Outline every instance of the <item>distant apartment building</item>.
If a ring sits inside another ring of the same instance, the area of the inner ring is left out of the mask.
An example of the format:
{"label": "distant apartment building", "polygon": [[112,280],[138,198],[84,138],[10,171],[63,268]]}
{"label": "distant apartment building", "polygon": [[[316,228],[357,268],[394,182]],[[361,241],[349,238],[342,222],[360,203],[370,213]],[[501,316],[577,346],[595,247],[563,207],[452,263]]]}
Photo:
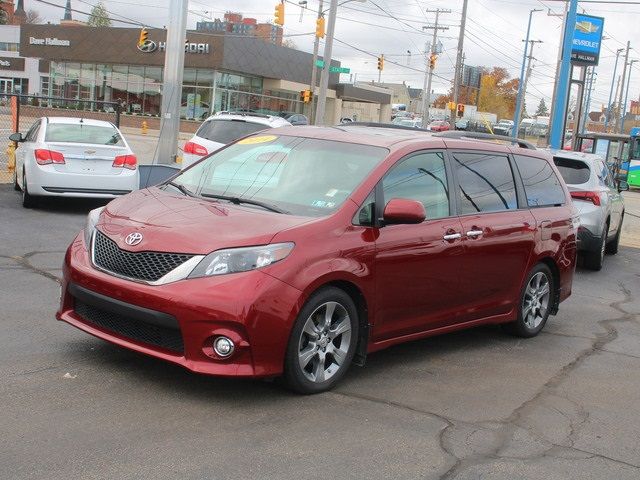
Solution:
{"label": "distant apartment building", "polygon": [[266,42],[278,45],[282,45],[283,31],[281,27],[270,23],[258,23],[255,18],[245,18],[242,14],[233,12],[228,12],[224,14],[223,19],[217,19],[210,21],[205,21],[197,22],[196,27],[196,31],[201,32],[223,32],[241,35],[251,35],[260,38]]}

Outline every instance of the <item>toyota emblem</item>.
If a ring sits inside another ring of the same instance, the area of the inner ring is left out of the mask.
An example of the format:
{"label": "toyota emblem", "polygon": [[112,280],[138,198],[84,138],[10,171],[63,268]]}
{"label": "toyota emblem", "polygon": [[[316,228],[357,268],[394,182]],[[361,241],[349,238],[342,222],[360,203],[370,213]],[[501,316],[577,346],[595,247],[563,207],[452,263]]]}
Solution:
{"label": "toyota emblem", "polygon": [[133,232],[135,233],[130,233],[125,239],[125,243],[130,246],[135,246],[139,244],[142,240],[143,239],[143,235],[142,234],[138,232]]}

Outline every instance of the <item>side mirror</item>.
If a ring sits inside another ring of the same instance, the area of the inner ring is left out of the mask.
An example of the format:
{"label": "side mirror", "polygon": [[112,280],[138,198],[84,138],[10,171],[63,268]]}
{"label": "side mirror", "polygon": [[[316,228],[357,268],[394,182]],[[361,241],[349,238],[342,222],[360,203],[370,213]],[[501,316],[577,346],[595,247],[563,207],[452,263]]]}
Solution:
{"label": "side mirror", "polygon": [[23,141],[24,140],[22,134],[18,132],[14,133],[13,133],[9,136],[9,140],[15,142],[19,143]]}
{"label": "side mirror", "polygon": [[384,210],[383,217],[385,224],[418,224],[423,222],[426,218],[426,212],[423,204],[419,201],[397,198],[395,199],[391,199],[386,205]]}
{"label": "side mirror", "polygon": [[619,181],[618,186],[618,191],[620,192],[629,190],[629,185],[627,181]]}

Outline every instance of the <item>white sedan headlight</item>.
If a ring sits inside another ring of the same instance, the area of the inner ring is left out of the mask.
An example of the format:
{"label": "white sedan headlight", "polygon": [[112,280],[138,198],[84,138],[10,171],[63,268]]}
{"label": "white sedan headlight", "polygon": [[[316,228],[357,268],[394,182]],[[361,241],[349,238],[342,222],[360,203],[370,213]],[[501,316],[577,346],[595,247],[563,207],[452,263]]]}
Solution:
{"label": "white sedan headlight", "polygon": [[89,212],[84,230],[84,239],[87,250],[89,250],[91,244],[91,240],[100,216],[105,207],[101,207],[92,210]]}
{"label": "white sedan headlight", "polygon": [[279,261],[287,257],[294,247],[294,243],[281,243],[268,245],[251,247],[236,248],[220,250],[213,252],[206,256],[194,269],[189,276],[189,278],[194,278],[219,275],[249,271],[270,265]]}

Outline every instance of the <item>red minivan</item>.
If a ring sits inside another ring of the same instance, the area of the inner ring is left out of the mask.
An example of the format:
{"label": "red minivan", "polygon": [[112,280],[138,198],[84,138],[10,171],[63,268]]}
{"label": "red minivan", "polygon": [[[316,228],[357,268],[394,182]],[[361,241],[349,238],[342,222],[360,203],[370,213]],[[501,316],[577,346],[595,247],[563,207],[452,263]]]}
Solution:
{"label": "red minivan", "polygon": [[439,134],[383,127],[341,126],[332,128],[288,127],[248,136],[212,154],[161,185],[134,192],[89,213],[85,229],[74,240],[65,255],[62,302],[56,317],[109,342],[184,366],[191,371],[222,376],[257,377],[283,376],[286,384],[297,392],[314,393],[332,388],[353,364],[363,365],[367,354],[399,343],[484,324],[503,324],[508,331],[520,337],[536,336],[570,293],[576,258],[577,214],[549,154],[531,147],[459,138],[459,132]]}

